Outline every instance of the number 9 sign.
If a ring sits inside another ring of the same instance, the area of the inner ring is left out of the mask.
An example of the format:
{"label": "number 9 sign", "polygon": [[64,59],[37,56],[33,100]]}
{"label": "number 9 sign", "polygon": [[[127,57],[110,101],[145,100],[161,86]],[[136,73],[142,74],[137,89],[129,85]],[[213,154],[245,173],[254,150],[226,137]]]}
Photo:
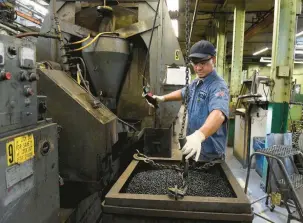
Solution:
{"label": "number 9 sign", "polygon": [[7,143],[6,146],[7,162],[8,166],[13,165],[15,163],[14,150],[14,141],[11,141]]}

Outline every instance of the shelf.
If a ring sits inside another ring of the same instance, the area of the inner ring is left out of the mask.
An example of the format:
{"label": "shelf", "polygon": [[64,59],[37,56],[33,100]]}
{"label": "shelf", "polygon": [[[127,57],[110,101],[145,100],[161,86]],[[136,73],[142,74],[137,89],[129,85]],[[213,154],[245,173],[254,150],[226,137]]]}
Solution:
{"label": "shelf", "polygon": [[279,145],[272,146],[272,147],[260,150],[257,153],[259,154],[275,156],[278,158],[283,158],[293,156],[301,153],[301,152],[295,149],[291,146]]}

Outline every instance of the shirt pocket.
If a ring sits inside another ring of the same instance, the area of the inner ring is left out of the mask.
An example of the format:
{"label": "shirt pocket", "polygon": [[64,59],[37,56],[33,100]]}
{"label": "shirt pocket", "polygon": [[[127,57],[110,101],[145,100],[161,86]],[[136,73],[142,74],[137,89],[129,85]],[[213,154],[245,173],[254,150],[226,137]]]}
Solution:
{"label": "shirt pocket", "polygon": [[197,104],[199,107],[199,104],[205,104],[207,100],[207,96],[208,96],[207,92],[206,92],[202,90],[201,89],[198,93],[197,98]]}
{"label": "shirt pocket", "polygon": [[200,90],[196,92],[196,93],[194,101],[194,109],[192,112],[192,117],[191,115],[192,120],[191,120],[193,124],[193,128],[196,130],[202,126],[202,125],[205,121],[207,117],[208,109],[207,103],[208,99],[208,94],[207,92],[203,90]]}
{"label": "shirt pocket", "polygon": [[191,103],[194,95],[194,89],[190,88],[189,91],[189,98],[187,99],[189,99],[188,103]]}

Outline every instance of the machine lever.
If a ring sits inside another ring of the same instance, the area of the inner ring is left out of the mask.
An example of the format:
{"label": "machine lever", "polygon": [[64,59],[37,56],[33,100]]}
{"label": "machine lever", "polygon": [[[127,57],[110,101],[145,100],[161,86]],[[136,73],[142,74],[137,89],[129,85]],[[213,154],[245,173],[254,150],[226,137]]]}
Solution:
{"label": "machine lever", "polygon": [[186,142],[187,142],[186,137],[182,138],[179,138],[180,149],[181,149],[185,146]]}

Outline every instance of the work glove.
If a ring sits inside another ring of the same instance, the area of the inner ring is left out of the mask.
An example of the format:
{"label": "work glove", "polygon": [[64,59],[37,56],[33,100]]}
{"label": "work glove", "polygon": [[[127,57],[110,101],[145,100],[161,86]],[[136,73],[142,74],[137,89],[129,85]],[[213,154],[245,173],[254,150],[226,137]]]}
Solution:
{"label": "work glove", "polygon": [[182,149],[181,152],[182,150],[183,155],[188,155],[184,158],[187,159],[188,159],[195,155],[195,159],[193,159],[197,162],[200,155],[201,149],[201,143],[205,140],[205,136],[201,131],[197,130],[192,134],[186,137],[186,143]]}
{"label": "work glove", "polygon": [[[152,96],[155,100],[156,98],[157,103],[159,104],[165,101],[165,100],[164,96],[160,96],[154,95]],[[150,103],[146,100],[146,101],[149,105],[150,106],[154,108],[154,105]]]}

